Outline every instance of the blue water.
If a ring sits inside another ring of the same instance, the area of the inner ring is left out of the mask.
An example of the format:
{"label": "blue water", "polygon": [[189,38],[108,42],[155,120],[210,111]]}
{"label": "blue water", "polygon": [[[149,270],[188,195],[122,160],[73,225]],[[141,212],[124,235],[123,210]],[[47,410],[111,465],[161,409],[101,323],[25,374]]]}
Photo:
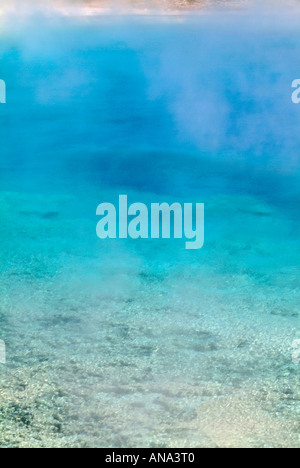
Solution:
{"label": "blue water", "polygon": [[[7,345],[7,363],[0,368],[0,445],[24,447],[179,447],[299,447],[299,367],[292,362],[292,342],[299,338],[299,297],[300,107],[291,103],[291,82],[299,76],[300,37],[295,16],[220,15],[216,13],[194,18],[97,18],[81,20],[36,17],[32,20],[2,23],[0,50],[0,76],[7,84],[7,104],[0,107],[0,209],[1,214],[0,243],[1,292],[0,307],[0,337]],[[103,201],[116,202],[119,194],[127,193],[130,202],[205,202],[205,247],[198,251],[186,251],[181,240],[99,240],[96,236],[96,206]]]}

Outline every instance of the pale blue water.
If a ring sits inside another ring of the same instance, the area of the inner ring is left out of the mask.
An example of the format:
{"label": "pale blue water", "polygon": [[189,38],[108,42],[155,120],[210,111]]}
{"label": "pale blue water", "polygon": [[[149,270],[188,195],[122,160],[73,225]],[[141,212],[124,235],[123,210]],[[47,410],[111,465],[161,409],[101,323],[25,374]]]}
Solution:
{"label": "pale blue water", "polygon": [[[291,103],[291,82],[299,76],[300,37],[296,18],[229,16],[225,19],[215,14],[193,19],[100,19],[80,20],[40,18],[2,25],[0,49],[0,77],[7,83],[7,104],[0,107],[0,192],[1,206],[0,252],[1,264],[0,338],[7,343],[7,364],[0,367],[1,383],[0,396],[1,446],[78,446],[127,447],[138,446],[299,447],[299,367],[292,362],[292,342],[299,338],[299,219],[300,107]],[[120,193],[127,193],[131,202],[204,202],[206,241],[202,251],[185,251],[183,241],[101,241],[95,236],[97,204],[105,201],[116,202]]]}

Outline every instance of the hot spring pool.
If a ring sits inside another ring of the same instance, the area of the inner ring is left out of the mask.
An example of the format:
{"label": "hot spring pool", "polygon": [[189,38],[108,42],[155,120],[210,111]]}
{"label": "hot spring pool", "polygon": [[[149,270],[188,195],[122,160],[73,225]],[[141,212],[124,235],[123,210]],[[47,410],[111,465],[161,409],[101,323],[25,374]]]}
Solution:
{"label": "hot spring pool", "polygon": [[[0,338],[6,342],[6,364],[0,366],[0,446],[7,447],[299,447],[299,367],[292,361],[292,343],[299,338],[299,200],[300,108],[291,101],[291,82],[299,76],[300,37],[297,17],[222,16],[213,14],[190,18],[95,18],[79,20],[40,17],[1,25],[0,76],[7,84],[7,104],[0,106],[0,211],[1,215],[0,246],[1,291],[0,306]],[[99,240],[96,236],[96,206],[103,201],[115,202],[124,192],[132,202],[205,202],[205,246],[199,251],[186,251],[178,240]]]}

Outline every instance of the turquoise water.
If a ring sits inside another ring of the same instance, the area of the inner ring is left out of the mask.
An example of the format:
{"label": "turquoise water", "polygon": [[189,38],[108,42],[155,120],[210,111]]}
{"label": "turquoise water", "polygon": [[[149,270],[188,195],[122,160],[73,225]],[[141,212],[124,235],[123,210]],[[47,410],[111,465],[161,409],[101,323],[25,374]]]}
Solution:
{"label": "turquoise water", "polygon": [[[299,337],[299,219],[300,107],[291,103],[291,82],[299,76],[300,37],[297,18],[222,16],[216,14],[195,18],[100,19],[78,20],[36,17],[31,20],[2,24],[0,48],[0,78],[7,82],[7,105],[0,105],[0,207],[1,213],[0,246],[1,271],[0,336],[7,346],[7,363],[0,366],[0,445],[4,447],[299,447],[299,367],[292,362],[292,343]],[[96,206],[104,201],[117,202],[119,194],[127,193],[130,202],[205,202],[205,247],[198,251],[186,251],[181,240],[99,240],[96,236]]]}

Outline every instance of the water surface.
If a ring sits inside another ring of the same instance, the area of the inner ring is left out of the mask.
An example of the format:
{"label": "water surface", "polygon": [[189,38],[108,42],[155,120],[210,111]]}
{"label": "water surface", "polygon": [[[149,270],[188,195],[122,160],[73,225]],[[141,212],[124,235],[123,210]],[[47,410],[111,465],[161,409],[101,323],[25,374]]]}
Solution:
{"label": "water surface", "polygon": [[[292,342],[299,337],[299,192],[300,108],[291,103],[291,83],[299,74],[298,62],[300,43],[297,20],[286,17],[222,16],[214,14],[196,18],[152,19],[103,19],[78,20],[38,17],[31,21],[2,24],[0,51],[0,75],[7,83],[7,104],[0,107],[0,206],[1,214],[0,243],[1,274],[0,337],[7,345],[7,364],[0,367],[1,446],[38,447],[241,447],[299,447],[299,368],[292,361]],[[121,193],[127,193],[130,202],[204,202],[206,239],[203,250],[186,252],[182,240],[99,241],[96,236],[96,206],[103,201],[116,202]]]}

